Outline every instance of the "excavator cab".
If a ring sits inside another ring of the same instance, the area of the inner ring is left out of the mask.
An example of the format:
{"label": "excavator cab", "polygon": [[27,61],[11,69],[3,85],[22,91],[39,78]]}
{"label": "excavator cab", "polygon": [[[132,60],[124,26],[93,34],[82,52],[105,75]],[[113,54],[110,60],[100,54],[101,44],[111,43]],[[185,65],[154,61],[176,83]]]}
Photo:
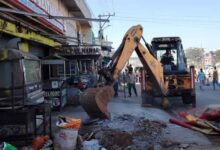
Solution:
{"label": "excavator cab", "polygon": [[[156,37],[155,39],[154,37],[151,43],[152,45],[152,50],[157,59],[160,61],[163,66],[165,75],[166,74],[171,74],[175,73],[179,74],[183,74],[187,72],[187,64],[185,55],[180,37]],[[167,51],[170,51],[170,57],[172,56],[172,60],[163,60],[166,59],[170,59],[170,58],[166,58],[162,56],[166,55]]]}
{"label": "excavator cab", "polygon": [[[167,88],[169,89],[166,95],[168,97],[170,97],[181,96],[184,104],[192,104],[194,108],[196,104],[195,85],[195,73],[194,66],[189,66],[191,67],[187,68],[187,60],[183,49],[182,42],[180,37],[156,37],[152,39],[151,46],[152,52],[158,61],[160,61],[163,68],[165,82],[166,80],[168,84]],[[168,50],[170,51],[170,55],[172,55],[172,61],[168,63],[162,60],[164,53]],[[154,91],[153,96],[154,97],[162,96],[154,93]],[[148,80],[150,79],[146,79],[146,83]],[[147,91],[148,95],[150,92]]]}

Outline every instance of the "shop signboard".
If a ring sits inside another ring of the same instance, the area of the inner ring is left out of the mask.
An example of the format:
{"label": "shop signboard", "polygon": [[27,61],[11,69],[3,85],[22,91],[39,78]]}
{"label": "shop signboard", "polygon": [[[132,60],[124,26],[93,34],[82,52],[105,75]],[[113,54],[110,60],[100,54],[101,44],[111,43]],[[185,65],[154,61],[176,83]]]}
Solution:
{"label": "shop signboard", "polygon": [[[62,16],[60,12],[58,11],[58,7],[57,9],[54,5],[53,6],[50,0],[8,0],[8,4],[9,3],[25,11],[32,11],[39,14],[49,15],[58,16]],[[41,22],[42,20],[44,24],[45,22],[45,26],[50,26],[56,31],[61,32],[59,33],[64,33],[64,24],[60,21],[55,19],[39,18],[38,18]]]}
{"label": "shop signboard", "polygon": [[100,53],[101,51],[99,47],[74,47],[73,49],[73,53],[76,55],[100,55]]}
{"label": "shop signboard", "polygon": [[58,88],[59,89],[47,89],[45,90],[44,88],[45,94],[45,101],[50,104],[51,108],[54,109],[60,109],[64,107],[66,103],[67,100],[66,97],[67,92],[66,89],[62,89]]}

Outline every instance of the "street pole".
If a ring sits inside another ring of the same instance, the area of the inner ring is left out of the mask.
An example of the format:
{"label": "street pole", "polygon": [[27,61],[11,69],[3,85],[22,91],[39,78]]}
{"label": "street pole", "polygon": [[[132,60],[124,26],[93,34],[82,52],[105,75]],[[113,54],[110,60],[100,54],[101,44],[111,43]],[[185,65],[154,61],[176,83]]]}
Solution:
{"label": "street pole", "polygon": [[[100,44],[102,45],[103,31],[104,25],[105,25],[107,21],[105,21],[104,21],[103,25],[101,21],[100,21],[99,24],[99,34],[98,32]],[[106,15],[101,15],[97,16],[99,17],[99,21],[100,20],[103,20],[102,17],[107,17],[107,19],[105,20],[110,20],[108,19],[112,16],[115,16],[115,13]]]}

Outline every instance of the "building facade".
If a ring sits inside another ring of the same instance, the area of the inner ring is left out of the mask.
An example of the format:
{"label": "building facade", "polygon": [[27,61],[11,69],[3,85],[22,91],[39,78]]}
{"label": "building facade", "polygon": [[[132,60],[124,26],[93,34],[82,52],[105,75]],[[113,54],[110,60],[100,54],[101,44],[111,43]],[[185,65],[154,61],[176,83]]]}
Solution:
{"label": "building facade", "polygon": [[[99,59],[101,55],[101,46],[93,46],[94,38],[92,30],[92,22],[88,20],[67,19],[63,18],[59,19],[57,18],[53,18],[53,16],[84,18],[91,18],[91,13],[86,2],[83,0],[71,0],[73,1],[65,0],[4,0],[0,2],[0,3],[3,8],[10,9],[19,12],[14,13],[3,11],[0,12],[0,26],[2,29],[1,31],[2,35],[0,39],[0,49],[9,48],[13,48],[18,49],[25,52],[33,54],[40,58],[46,57],[50,55],[57,54],[70,59],[69,63],[66,65],[71,69],[67,69],[67,75],[71,76],[72,75],[83,72],[88,72],[88,69],[97,68],[97,64]],[[44,15],[50,17],[32,16],[23,12],[39,14]]]}
{"label": "building facade", "polygon": [[203,57],[204,62],[204,66],[205,68],[210,66],[214,66],[215,64],[215,53],[212,51],[209,52],[204,54],[204,59]]}

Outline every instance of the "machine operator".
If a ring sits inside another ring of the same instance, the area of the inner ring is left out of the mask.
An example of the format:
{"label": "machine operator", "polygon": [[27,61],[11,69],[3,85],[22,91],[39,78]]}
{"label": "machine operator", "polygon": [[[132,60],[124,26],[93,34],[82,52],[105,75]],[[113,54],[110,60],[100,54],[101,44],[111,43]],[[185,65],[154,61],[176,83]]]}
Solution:
{"label": "machine operator", "polygon": [[171,53],[171,49],[166,49],[166,52],[162,55],[161,62],[163,65],[172,65],[174,60],[174,58],[172,54]]}

